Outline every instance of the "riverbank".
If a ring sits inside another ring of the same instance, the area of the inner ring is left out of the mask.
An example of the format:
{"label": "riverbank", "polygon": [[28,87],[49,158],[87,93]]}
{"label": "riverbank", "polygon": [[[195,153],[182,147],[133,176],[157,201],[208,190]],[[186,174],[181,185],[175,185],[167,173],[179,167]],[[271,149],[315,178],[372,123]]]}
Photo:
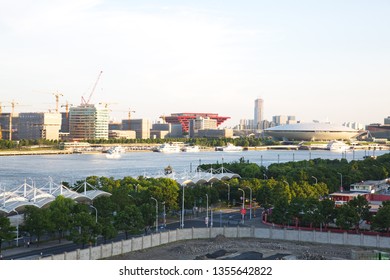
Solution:
{"label": "riverbank", "polygon": [[53,155],[68,154],[72,154],[75,152],[68,150],[24,150],[26,151],[20,150],[3,150],[1,151],[0,152],[0,156],[14,156],[33,155]]}
{"label": "riverbank", "polygon": [[[104,150],[116,145],[109,144],[105,144],[98,147],[94,147],[86,149],[37,149],[15,150],[0,150],[0,156],[13,156],[36,155],[51,155],[74,154],[102,154]],[[321,146],[316,145],[312,146],[284,145],[272,145],[270,146],[264,146],[246,147],[243,151],[256,151],[279,150],[291,151],[292,150],[306,150],[310,151],[321,150],[327,150],[325,146]],[[348,153],[352,153],[355,151],[386,151],[390,150],[390,146],[384,145],[363,145],[359,146],[356,146],[344,152]],[[153,152],[153,148],[157,145],[124,144],[125,145],[121,145],[126,149],[126,153],[141,152]],[[199,152],[211,152],[215,151],[215,148],[211,147],[202,147]]]}

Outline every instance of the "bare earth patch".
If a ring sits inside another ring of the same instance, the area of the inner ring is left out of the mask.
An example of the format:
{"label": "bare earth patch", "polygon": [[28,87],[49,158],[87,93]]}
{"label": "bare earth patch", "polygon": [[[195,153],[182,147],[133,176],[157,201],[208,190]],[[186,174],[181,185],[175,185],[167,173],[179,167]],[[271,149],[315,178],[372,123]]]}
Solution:
{"label": "bare earth patch", "polygon": [[314,260],[351,259],[353,250],[361,250],[363,248],[347,246],[310,243],[291,241],[281,241],[265,239],[245,238],[238,239],[236,238],[226,238],[223,236],[217,236],[216,238],[181,241],[120,255],[110,258],[112,260],[183,260],[206,259],[247,259],[251,260],[266,259],[307,259]]}

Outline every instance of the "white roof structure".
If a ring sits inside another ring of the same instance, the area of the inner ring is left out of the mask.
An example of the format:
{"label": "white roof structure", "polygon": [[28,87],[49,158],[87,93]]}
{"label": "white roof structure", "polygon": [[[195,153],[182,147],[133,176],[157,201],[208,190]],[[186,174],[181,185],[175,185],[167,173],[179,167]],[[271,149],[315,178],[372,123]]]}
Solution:
{"label": "white roof structure", "polygon": [[162,173],[154,177],[156,178],[169,178],[177,181],[181,185],[193,185],[201,183],[209,183],[221,180],[228,180],[234,178],[241,178],[240,175],[233,173],[225,168],[222,167],[218,169],[210,169],[206,171],[198,169],[194,172],[187,172],[177,173],[173,171],[172,173],[164,174]]}
{"label": "white roof structure", "polygon": [[279,139],[298,140],[310,141],[313,140],[347,140],[357,136],[359,133],[359,131],[345,126],[335,124],[325,123],[297,123],[295,124],[290,124],[273,127],[264,130],[264,133],[269,136]]}
{"label": "white roof structure", "polygon": [[[55,184],[50,177],[48,184],[37,188],[33,182],[31,186],[26,181],[21,185],[10,191],[0,190],[0,213],[10,214],[12,212],[17,213],[24,210],[26,206],[34,206],[39,208],[43,208],[48,205],[61,195],[65,197],[81,203],[87,202],[91,202],[98,197],[103,196],[110,196],[111,194],[97,189],[85,182],[82,187],[84,188],[84,192],[79,192],[72,190],[61,184]],[[86,190],[88,185],[93,190]]]}

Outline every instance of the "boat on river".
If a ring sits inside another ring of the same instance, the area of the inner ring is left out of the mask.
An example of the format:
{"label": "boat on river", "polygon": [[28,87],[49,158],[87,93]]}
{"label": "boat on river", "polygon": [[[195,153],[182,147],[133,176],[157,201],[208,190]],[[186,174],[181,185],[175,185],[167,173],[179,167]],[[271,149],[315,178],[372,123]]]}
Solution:
{"label": "boat on river", "polygon": [[345,152],[351,149],[350,145],[347,144],[341,141],[339,141],[333,140],[335,141],[330,141],[327,145],[326,149],[333,152]]}
{"label": "boat on river", "polygon": [[188,152],[192,153],[195,152],[199,152],[200,150],[199,146],[195,145],[193,146],[185,146],[181,149],[183,153],[184,152]]}
{"label": "boat on river", "polygon": [[218,147],[215,148],[216,151],[231,152],[238,152],[243,151],[243,147],[241,146],[236,146],[230,143],[226,143],[228,144],[226,146]]}
{"label": "boat on river", "polygon": [[170,143],[165,143],[159,146],[154,150],[155,152],[168,153],[179,153],[180,151],[180,146],[176,144]]}
{"label": "boat on river", "polygon": [[125,152],[125,149],[122,147],[120,146],[116,146],[111,148],[106,151],[106,157],[110,159],[116,159],[121,157],[121,154]]}

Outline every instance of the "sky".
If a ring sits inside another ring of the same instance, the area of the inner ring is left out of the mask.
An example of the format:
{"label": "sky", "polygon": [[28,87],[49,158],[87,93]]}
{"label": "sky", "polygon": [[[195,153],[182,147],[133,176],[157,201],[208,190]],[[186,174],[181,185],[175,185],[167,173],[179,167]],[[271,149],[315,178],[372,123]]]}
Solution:
{"label": "sky", "polygon": [[[91,103],[107,102],[113,119],[127,118],[127,112],[132,109],[132,118],[147,118],[154,122],[162,115],[184,112],[208,112],[230,117],[224,126],[234,126],[242,119],[253,119],[255,98],[264,98],[264,117],[270,121],[274,115],[295,115],[302,123],[314,120],[333,122],[383,123],[383,119],[390,115],[390,16],[390,1],[330,0],[317,1],[305,0],[245,0],[237,1],[199,0],[195,1],[107,0],[33,0],[17,1],[0,0],[0,101],[4,107],[2,112],[9,112],[12,99],[16,102],[15,112],[29,112],[55,110],[55,98],[53,93],[61,93],[60,103],[79,105],[83,96],[86,100],[91,95]],[[103,72],[98,81],[99,71]]]}

